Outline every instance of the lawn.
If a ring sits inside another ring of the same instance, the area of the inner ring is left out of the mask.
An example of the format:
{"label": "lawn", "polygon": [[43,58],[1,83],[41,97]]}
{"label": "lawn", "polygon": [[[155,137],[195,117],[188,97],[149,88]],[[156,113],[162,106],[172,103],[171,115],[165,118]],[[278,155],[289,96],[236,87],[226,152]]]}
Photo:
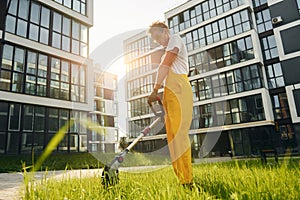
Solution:
{"label": "lawn", "polygon": [[[85,169],[98,168],[103,166],[103,164],[93,156],[89,153],[85,152],[85,153],[52,154],[45,160],[39,168],[38,171],[43,170],[55,170],[74,169]],[[15,172],[21,172],[23,166],[32,166],[38,159],[41,156],[37,154],[33,156],[31,155],[4,155],[0,156],[0,173]]]}
{"label": "lawn", "polygon": [[22,192],[22,198],[28,200],[39,199],[44,200],[77,200],[81,199],[88,200],[111,200],[121,199],[132,200],[140,199],[161,200],[180,199],[184,200],[189,199],[247,199],[252,200],[267,199],[298,200],[300,196],[300,158],[287,158],[280,159],[278,164],[270,160],[267,165],[262,165],[259,159],[239,160],[234,160],[227,162],[199,164],[193,164],[194,186],[192,190],[183,187],[178,183],[171,166],[167,165],[159,170],[127,172],[120,172],[119,176],[120,181],[117,185],[104,188],[101,183],[101,174],[95,174],[91,177],[74,178],[66,176],[60,179],[50,178],[39,181],[27,185],[27,192]]}

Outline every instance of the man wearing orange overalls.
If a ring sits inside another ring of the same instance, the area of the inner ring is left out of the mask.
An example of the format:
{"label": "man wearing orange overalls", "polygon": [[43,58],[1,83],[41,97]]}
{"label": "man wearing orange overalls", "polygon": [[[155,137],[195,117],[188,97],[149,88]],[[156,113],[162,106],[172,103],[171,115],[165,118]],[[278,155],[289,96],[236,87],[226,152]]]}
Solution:
{"label": "man wearing orange overalls", "polygon": [[158,90],[165,80],[164,88],[163,103],[166,115],[165,116],[165,123],[170,154],[174,171],[181,184],[190,186],[192,182],[191,144],[188,133],[192,119],[193,105],[193,99],[191,86],[187,76],[189,70],[188,65],[188,56],[186,47],[179,35],[171,35],[168,27],[165,23],[159,22],[154,22],[149,28],[147,32],[153,40],[164,47],[165,47],[165,53],[162,57],[161,62],[159,65],[155,85],[153,91],[148,98],[148,103],[151,103],[157,100]]}

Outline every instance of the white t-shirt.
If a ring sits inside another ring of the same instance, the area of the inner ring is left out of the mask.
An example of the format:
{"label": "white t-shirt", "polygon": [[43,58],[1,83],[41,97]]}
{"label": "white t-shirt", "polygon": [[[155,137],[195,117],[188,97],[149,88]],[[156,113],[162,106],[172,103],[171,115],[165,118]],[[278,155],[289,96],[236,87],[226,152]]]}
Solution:
{"label": "white t-shirt", "polygon": [[179,50],[177,57],[174,61],[171,67],[172,71],[176,74],[188,74],[189,70],[188,63],[188,56],[186,47],[183,41],[179,35],[171,35],[167,46],[166,49],[166,51],[172,51],[176,46]]}

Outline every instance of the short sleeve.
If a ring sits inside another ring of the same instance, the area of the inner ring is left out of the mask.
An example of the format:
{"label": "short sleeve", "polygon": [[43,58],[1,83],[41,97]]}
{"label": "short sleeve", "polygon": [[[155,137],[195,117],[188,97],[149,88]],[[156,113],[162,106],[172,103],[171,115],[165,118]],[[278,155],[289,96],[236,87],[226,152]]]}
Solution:
{"label": "short sleeve", "polygon": [[170,38],[170,40],[166,49],[166,51],[169,51],[175,48],[176,46],[179,50],[180,51],[182,47],[182,38],[181,40],[180,36],[176,35],[172,35]]}

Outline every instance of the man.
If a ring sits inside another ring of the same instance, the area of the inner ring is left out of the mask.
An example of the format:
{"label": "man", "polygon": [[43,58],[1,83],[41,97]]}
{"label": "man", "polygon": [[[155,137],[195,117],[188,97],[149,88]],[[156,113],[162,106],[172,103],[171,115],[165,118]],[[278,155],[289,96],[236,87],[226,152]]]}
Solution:
{"label": "man", "polygon": [[174,171],[181,184],[186,185],[191,185],[192,181],[191,147],[188,133],[192,119],[193,99],[191,86],[187,76],[189,70],[188,65],[188,56],[186,48],[180,36],[170,34],[168,26],[164,23],[160,22],[154,22],[147,31],[151,38],[157,43],[165,47],[165,52],[159,65],[155,83],[153,91],[148,98],[148,104],[156,101],[159,88],[160,88],[165,80],[164,88],[163,103],[165,111],[165,123],[170,154]]}

